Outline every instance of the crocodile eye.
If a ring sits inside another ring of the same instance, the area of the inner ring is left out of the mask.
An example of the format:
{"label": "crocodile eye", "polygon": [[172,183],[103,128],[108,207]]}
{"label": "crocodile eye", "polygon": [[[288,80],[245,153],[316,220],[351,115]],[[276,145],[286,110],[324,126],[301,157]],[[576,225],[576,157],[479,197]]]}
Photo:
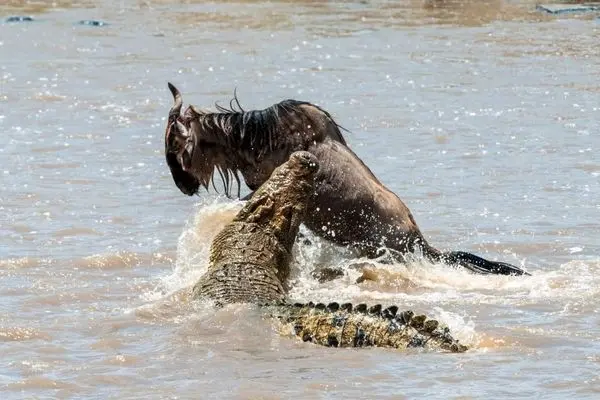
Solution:
{"label": "crocodile eye", "polygon": [[296,157],[300,159],[300,161],[304,163],[308,163],[311,161],[311,157],[310,153],[306,152],[302,151],[304,152],[298,152],[296,153]]}
{"label": "crocodile eye", "polygon": [[299,168],[299,171],[313,172],[318,170],[319,166],[318,161],[315,156],[310,153],[306,151],[300,151],[293,153],[290,157],[290,161],[292,161],[292,164]]}

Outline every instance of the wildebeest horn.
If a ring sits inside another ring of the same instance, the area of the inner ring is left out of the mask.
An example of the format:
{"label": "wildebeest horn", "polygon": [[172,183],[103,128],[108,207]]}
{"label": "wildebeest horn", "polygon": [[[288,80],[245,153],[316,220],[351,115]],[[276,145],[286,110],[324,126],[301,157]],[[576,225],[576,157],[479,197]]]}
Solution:
{"label": "wildebeest horn", "polygon": [[180,93],[176,87],[168,81],[168,86],[174,98],[174,104],[169,113],[169,117],[178,117],[180,114],[181,109],[182,105],[182,98]]}

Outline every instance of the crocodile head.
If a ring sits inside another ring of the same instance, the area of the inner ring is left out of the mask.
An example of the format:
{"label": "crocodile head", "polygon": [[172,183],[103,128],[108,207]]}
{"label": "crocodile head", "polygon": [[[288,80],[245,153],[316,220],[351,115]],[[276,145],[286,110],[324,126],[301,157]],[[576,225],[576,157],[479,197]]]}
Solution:
{"label": "crocodile head", "polygon": [[304,221],[307,205],[315,191],[315,177],[320,165],[315,156],[305,151],[298,151],[291,154],[288,161],[276,168],[268,179],[252,196],[248,202],[233,221],[254,223],[272,231],[282,247],[290,251],[297,236],[300,224]]}

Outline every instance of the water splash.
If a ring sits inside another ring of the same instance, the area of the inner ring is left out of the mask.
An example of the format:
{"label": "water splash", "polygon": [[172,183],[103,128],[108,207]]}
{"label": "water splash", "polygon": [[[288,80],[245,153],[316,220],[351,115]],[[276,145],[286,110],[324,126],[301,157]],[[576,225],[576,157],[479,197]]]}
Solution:
{"label": "water splash", "polygon": [[[571,261],[552,271],[537,271],[530,277],[519,277],[488,275],[475,275],[463,269],[416,259],[404,264],[357,258],[349,251],[330,244],[303,228],[294,250],[294,261],[292,267],[290,298],[297,301],[344,302],[357,302],[393,304],[427,314],[446,324],[463,343],[487,349],[516,343],[509,338],[491,337],[481,328],[476,329],[476,311],[481,304],[516,307],[549,307],[556,313],[566,313],[591,305],[599,293],[598,273],[600,261]],[[207,315],[205,306],[190,306],[189,290],[207,269],[210,245],[215,235],[230,221],[242,206],[243,202],[225,203],[218,199],[209,204],[200,204],[192,221],[186,226],[178,240],[177,257],[171,274],[162,278],[155,289],[143,296],[149,303],[135,311],[142,317],[166,319],[188,319],[183,314]],[[341,268],[344,276],[322,284],[312,276],[313,269],[325,266]],[[357,284],[357,279],[366,275],[369,279]]]}
{"label": "water splash", "polygon": [[178,240],[176,260],[171,274],[163,278],[155,290],[151,293],[146,295],[147,300],[159,299],[180,290],[191,287],[206,271],[208,263],[210,246],[215,235],[222,230],[225,225],[230,222],[242,206],[243,202],[223,203],[217,199],[210,204],[200,204],[194,218],[184,229]]}

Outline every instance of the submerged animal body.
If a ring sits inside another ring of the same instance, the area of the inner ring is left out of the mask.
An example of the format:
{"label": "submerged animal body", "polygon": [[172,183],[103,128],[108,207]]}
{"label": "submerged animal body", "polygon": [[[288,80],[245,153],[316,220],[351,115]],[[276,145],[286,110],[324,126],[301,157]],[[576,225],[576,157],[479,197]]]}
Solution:
{"label": "submerged animal body", "polygon": [[375,346],[399,348],[422,347],[460,352],[468,348],[454,340],[447,329],[440,328],[438,323],[423,316],[416,316],[410,311],[398,313],[398,308],[394,306],[384,309],[379,305],[368,308],[364,303],[354,307],[350,304],[292,304],[287,302],[287,285],[292,248],[300,225],[305,218],[308,204],[315,189],[315,178],[319,165],[317,159],[307,151],[293,152],[289,160],[274,170],[271,176],[252,196],[230,224],[226,225],[212,242],[208,270],[193,287],[193,297],[211,299],[218,305],[237,303],[260,304],[265,314],[292,326],[294,334],[303,340],[326,346],[341,347],[358,347]]}
{"label": "submerged animal body", "polygon": [[182,99],[178,89],[168,84],[176,102],[170,111],[165,137],[165,155],[175,183],[183,193],[193,196],[203,185],[207,190],[215,169],[222,176],[226,193],[230,197],[233,180],[237,180],[239,189],[239,172],[250,190],[255,190],[267,180],[273,170],[287,160],[292,152],[302,150],[310,152],[318,159],[320,167],[316,177],[316,189],[307,206],[308,210],[304,223],[316,234],[336,244],[355,248],[363,255],[373,257],[381,254],[381,249],[388,249],[402,262],[408,254],[420,252],[430,261],[462,266],[474,272],[485,274],[528,274],[512,264],[487,260],[469,253],[460,251],[442,252],[430,245],[424,237],[410,211],[400,198],[384,186],[364,163],[347,145],[338,125],[327,111],[310,103],[287,99],[264,110],[242,111],[237,111],[220,108],[218,113],[202,112],[191,105],[181,114]]}

